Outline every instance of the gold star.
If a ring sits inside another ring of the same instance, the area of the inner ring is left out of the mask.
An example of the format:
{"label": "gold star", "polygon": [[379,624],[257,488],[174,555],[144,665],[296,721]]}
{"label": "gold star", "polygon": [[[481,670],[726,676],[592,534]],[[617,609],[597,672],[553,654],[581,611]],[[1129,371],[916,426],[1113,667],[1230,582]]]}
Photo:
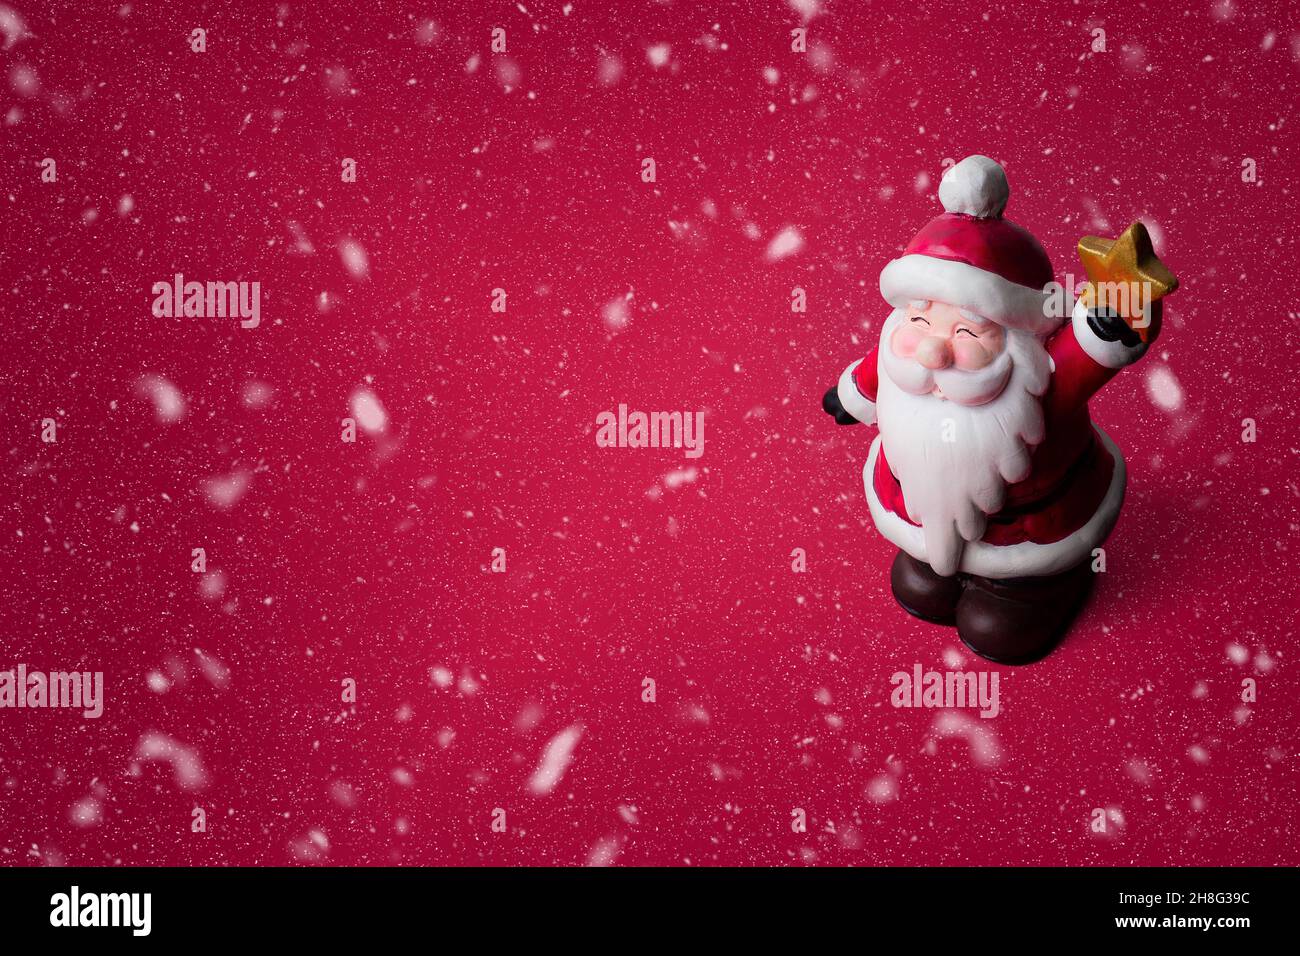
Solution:
{"label": "gold star", "polygon": [[1135,221],[1115,240],[1086,235],[1078,243],[1079,254],[1090,282],[1081,297],[1089,307],[1097,299],[1101,305],[1128,305],[1120,308],[1120,314],[1135,319],[1145,306],[1173,292],[1178,286],[1178,279],[1156,256],[1147,230],[1140,221]]}

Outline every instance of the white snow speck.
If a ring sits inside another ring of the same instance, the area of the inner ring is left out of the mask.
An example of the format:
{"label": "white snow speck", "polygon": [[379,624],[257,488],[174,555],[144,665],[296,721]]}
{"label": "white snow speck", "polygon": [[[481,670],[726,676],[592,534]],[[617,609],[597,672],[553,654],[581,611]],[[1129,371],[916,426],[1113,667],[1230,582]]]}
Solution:
{"label": "white snow speck", "polygon": [[548,743],[543,753],[539,764],[528,783],[528,788],[535,796],[544,796],[552,792],[567,769],[572,759],[573,752],[583,733],[582,725],[574,724],[554,736]]}
{"label": "white snow speck", "polygon": [[601,838],[591,848],[588,855],[587,866],[592,867],[605,867],[611,865],[621,850],[621,844],[617,837],[610,837]]}
{"label": "white snow speck", "polygon": [[195,648],[194,653],[200,671],[210,684],[219,690],[223,690],[229,685],[230,673],[228,667],[216,658],[206,654],[201,649]]}
{"label": "white snow speck", "polygon": [[184,416],[186,405],[183,395],[170,381],[158,375],[146,374],[138,380],[136,388],[138,394],[149,399],[153,403],[156,416],[159,422],[168,423],[178,421]]}
{"label": "white snow speck", "polygon": [[310,239],[301,225],[295,221],[289,221],[285,224],[294,238],[294,251],[300,254],[307,255],[314,254],[315,248]]}
{"label": "white snow speck", "polygon": [[599,83],[603,86],[610,87],[616,85],[622,77],[624,70],[623,62],[617,55],[607,54],[600,59],[597,74]]}
{"label": "white snow speck", "polygon": [[819,15],[822,11],[820,0],[787,0],[789,6],[806,22]]}
{"label": "white snow speck", "polygon": [[350,402],[352,415],[363,430],[371,434],[383,433],[387,425],[387,415],[381,403],[374,393],[366,389],[359,389],[353,393]]}
{"label": "white snow speck", "polygon": [[102,819],[102,806],[98,800],[93,797],[87,797],[72,805],[69,811],[69,818],[73,825],[82,828],[92,827],[100,823]]}
{"label": "white snow speck", "polygon": [[972,761],[979,766],[994,766],[1000,761],[1001,751],[993,732],[976,719],[954,711],[944,711],[937,715],[932,727],[932,735],[942,738],[957,736],[964,739],[969,744]]}
{"label": "white snow speck", "polygon": [[495,71],[498,82],[505,92],[509,92],[520,84],[522,76],[521,67],[513,60],[502,57],[495,60]]}
{"label": "white snow speck", "polygon": [[646,52],[649,63],[657,69],[661,68],[667,64],[669,60],[671,49],[670,45],[666,43],[659,43],[647,48]]}
{"label": "white snow speck", "polygon": [[770,262],[780,261],[798,252],[804,246],[804,240],[798,230],[791,226],[783,229],[771,240],[766,251],[766,259]]}
{"label": "white snow speck", "polygon": [[357,799],[354,788],[344,780],[337,780],[332,783],[330,789],[331,799],[338,805],[345,808],[350,808],[356,805]]}
{"label": "white snow speck", "polygon": [[626,328],[630,321],[630,312],[627,305],[630,295],[611,300],[602,309],[602,319],[607,329],[612,332],[616,332]]}
{"label": "white snow speck", "polygon": [[203,574],[200,579],[199,588],[201,596],[210,601],[219,600],[224,594],[226,586],[226,576],[221,570],[215,569],[213,571]]}
{"label": "white snow speck", "polygon": [[467,671],[463,672],[457,683],[457,690],[464,696],[473,696],[480,690],[480,683],[474,678],[472,674]]}
{"label": "white snow speck", "polygon": [[1148,372],[1146,379],[1146,387],[1151,400],[1164,410],[1172,412],[1178,411],[1183,406],[1184,393],[1173,373],[1166,365],[1155,365]]}
{"label": "white snow speck", "polygon": [[1211,7],[1211,14],[1214,19],[1220,22],[1226,22],[1231,20],[1237,15],[1237,9],[1234,0],[1217,0]]}
{"label": "white snow speck", "polygon": [[691,483],[697,480],[699,472],[694,466],[668,472],[663,479],[664,486],[671,490],[679,487],[685,484]]}
{"label": "white snow speck", "polygon": [[436,22],[431,19],[425,19],[418,24],[415,31],[415,42],[417,46],[426,47],[432,46],[438,40],[439,34],[439,28]]}
{"label": "white snow speck", "polygon": [[12,91],[21,97],[32,97],[40,93],[40,81],[35,71],[23,64],[16,64],[10,72],[10,83]]}
{"label": "white snow speck", "polygon": [[887,803],[897,798],[899,790],[896,779],[888,774],[881,774],[873,779],[867,787],[866,796],[873,802],[877,804]]}
{"label": "white snow speck", "polygon": [[20,14],[12,8],[6,5],[0,4],[0,33],[4,34],[3,50],[8,50],[21,40],[27,39],[30,35]]}
{"label": "white snow speck", "polygon": [[545,712],[543,707],[535,702],[529,702],[522,707],[514,722],[515,731],[526,734],[531,732],[540,722],[544,716]]}
{"label": "white snow speck", "polygon": [[243,404],[250,409],[259,409],[265,407],[270,401],[273,395],[273,389],[268,384],[258,381],[250,381],[243,386],[242,395]]}
{"label": "white snow speck", "polygon": [[136,753],[137,757],[146,761],[164,762],[171,766],[175,783],[181,790],[197,790],[206,786],[207,776],[196,751],[184,745],[170,736],[155,731],[145,732],[138,743]]}
{"label": "white snow speck", "polygon": [[250,481],[250,474],[245,471],[236,471],[227,476],[217,476],[210,478],[203,482],[203,490],[210,503],[219,510],[229,510],[240,500],[246,491]]}
{"label": "white snow speck", "polygon": [[290,851],[294,858],[302,862],[317,862],[327,855],[330,848],[329,842],[325,833],[318,829],[313,829],[309,833],[290,842]]}
{"label": "white snow speck", "polygon": [[160,694],[167,692],[170,688],[171,684],[167,677],[157,671],[152,671],[147,676],[147,684],[151,691]]}
{"label": "white snow speck", "polygon": [[344,265],[348,272],[354,279],[361,280],[368,278],[369,274],[369,263],[366,251],[357,241],[350,239],[342,239],[339,244],[339,251]]}

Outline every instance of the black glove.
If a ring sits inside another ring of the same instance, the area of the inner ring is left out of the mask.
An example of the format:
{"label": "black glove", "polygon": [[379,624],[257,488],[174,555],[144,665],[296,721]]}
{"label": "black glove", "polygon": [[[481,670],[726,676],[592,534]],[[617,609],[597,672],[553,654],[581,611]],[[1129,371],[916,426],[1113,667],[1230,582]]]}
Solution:
{"label": "black glove", "polygon": [[838,387],[832,386],[824,395],[822,401],[823,410],[834,417],[838,425],[851,425],[856,424],[860,422],[844,409],[838,397]]}
{"label": "black glove", "polygon": [[1131,348],[1141,343],[1141,337],[1113,310],[1108,308],[1103,310],[1087,309],[1087,322],[1090,329],[1103,341],[1112,342],[1118,340],[1125,346]]}

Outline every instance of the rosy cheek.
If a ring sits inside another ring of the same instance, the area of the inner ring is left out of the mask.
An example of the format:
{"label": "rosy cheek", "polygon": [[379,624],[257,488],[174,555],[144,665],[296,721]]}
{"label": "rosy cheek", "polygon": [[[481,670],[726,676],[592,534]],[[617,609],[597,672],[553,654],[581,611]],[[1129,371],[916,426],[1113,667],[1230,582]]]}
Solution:
{"label": "rosy cheek", "polygon": [[995,353],[987,349],[984,345],[977,341],[963,336],[958,338],[953,344],[954,364],[958,369],[971,371],[980,369],[987,366],[995,358]]}
{"label": "rosy cheek", "polygon": [[911,358],[915,353],[918,345],[923,337],[922,332],[909,324],[898,328],[892,337],[892,347],[895,354],[900,357]]}

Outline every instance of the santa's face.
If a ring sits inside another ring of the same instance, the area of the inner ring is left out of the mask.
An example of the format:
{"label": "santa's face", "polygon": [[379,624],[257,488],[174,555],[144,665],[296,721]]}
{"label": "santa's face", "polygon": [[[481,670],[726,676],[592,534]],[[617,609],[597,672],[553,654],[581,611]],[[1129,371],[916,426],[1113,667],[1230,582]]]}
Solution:
{"label": "santa's face", "polygon": [[[966,405],[984,404],[1000,395],[1009,377],[1009,363],[997,361],[1005,354],[1005,333],[1001,326],[966,310],[941,302],[916,301],[909,304],[889,339],[888,345],[898,384],[914,394],[930,394]],[[916,367],[904,373],[903,368],[912,363]]]}
{"label": "santa's face", "polygon": [[904,358],[913,358],[926,367],[936,371],[952,366],[962,370],[976,370],[989,365],[1002,350],[1004,340],[1002,327],[970,312],[942,302],[918,302],[909,303],[905,322],[896,330],[891,344],[896,354]]}

